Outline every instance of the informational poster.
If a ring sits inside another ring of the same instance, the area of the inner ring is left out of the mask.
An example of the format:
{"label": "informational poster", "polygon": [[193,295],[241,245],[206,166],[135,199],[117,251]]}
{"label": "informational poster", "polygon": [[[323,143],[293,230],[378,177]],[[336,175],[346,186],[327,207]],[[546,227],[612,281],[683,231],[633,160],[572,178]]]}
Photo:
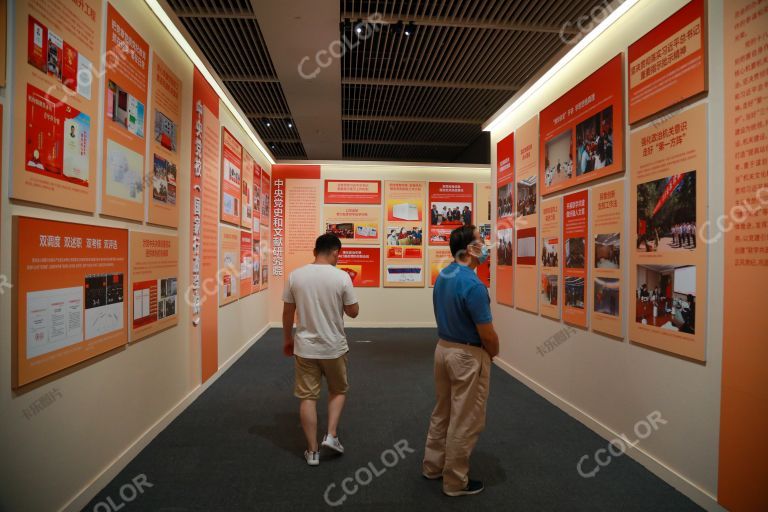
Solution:
{"label": "informational poster", "polygon": [[222,127],[221,197],[221,221],[240,226],[241,203],[242,198],[243,150],[242,146],[227,128]]}
{"label": "informational poster", "polygon": [[222,306],[237,301],[240,296],[241,273],[240,268],[241,245],[240,236],[241,231],[237,228],[226,226],[220,226],[219,261],[219,280],[218,284],[219,298],[219,305]]}
{"label": "informational poster", "polygon": [[323,209],[324,226],[325,232],[334,234],[340,238],[342,243],[372,245],[381,245],[381,208],[377,206],[361,206],[353,205],[347,206],[325,205]]}
{"label": "informational poster", "polygon": [[252,234],[250,230],[246,231],[240,230],[240,259],[239,263],[240,273],[240,298],[243,298],[253,293],[253,249]]}
{"label": "informational poster", "polygon": [[261,268],[261,277],[260,290],[265,290],[269,288],[270,276],[271,269],[270,264],[270,256],[272,253],[271,248],[270,231],[269,227],[261,226],[260,241],[260,254],[262,255],[260,264]]}
{"label": "informational poster", "polygon": [[470,225],[474,223],[474,183],[439,182],[429,182],[429,245],[443,245],[447,246],[451,231],[464,225]]}
{"label": "informational poster", "polygon": [[514,267],[514,234],[516,213],[514,171],[514,133],[511,133],[497,143],[496,204],[496,303],[513,307],[514,287],[513,277]]}
{"label": "informational poster", "polygon": [[261,289],[261,258],[262,260],[260,237],[261,228],[258,224],[254,224],[254,228],[252,232],[251,240],[252,244],[252,268],[251,283],[252,293],[258,293]]}
{"label": "informational poster", "polygon": [[562,287],[561,273],[562,263],[562,219],[563,213],[561,196],[541,201],[541,261],[540,292],[540,311],[542,315],[557,320],[561,319]]}
{"label": "informational poster", "polygon": [[515,263],[515,300],[517,308],[538,314],[538,277],[537,272],[538,248],[538,219],[539,215],[538,206],[539,191],[537,186],[538,176],[538,118],[534,117],[517,129],[514,143],[515,159],[514,184],[516,191],[515,214],[517,219]]}
{"label": "informational poster", "polygon": [[543,110],[539,117],[540,178],[542,196],[618,172],[624,171],[623,65],[620,53]]}
{"label": "informational poster", "polygon": [[381,181],[375,180],[330,180],[325,180],[324,199],[324,204],[381,204],[382,196]]}
{"label": "informational poster", "polygon": [[134,342],[148,337],[178,324],[178,314],[179,294],[178,287],[179,265],[178,237],[158,234],[134,231],[130,233],[130,292],[128,299],[130,305],[131,331],[130,341]]}
{"label": "informational poster", "polygon": [[625,204],[624,197],[624,181],[617,181],[593,188],[591,195],[591,233],[594,249],[591,253],[592,283],[593,296],[591,312],[591,327],[593,331],[600,332],[623,339],[623,326],[624,322],[621,305],[623,300],[622,267],[621,263]]}
{"label": "informational poster", "polygon": [[434,287],[437,279],[441,271],[450,265],[454,260],[449,247],[429,247],[429,258],[430,280],[430,287]]}
{"label": "informational poster", "polygon": [[191,284],[188,303],[191,308],[191,343],[200,343],[202,382],[206,382],[218,369],[218,308],[217,285],[219,230],[219,185],[220,181],[219,160],[220,129],[218,115],[219,97],[196,67],[193,72],[193,117],[191,137],[190,206],[190,224]]}
{"label": "informational poster", "polygon": [[[91,212],[96,210],[97,136],[99,129],[98,109],[103,13],[102,2],[92,2],[81,8],[71,0],[30,0],[14,3],[15,18],[10,20],[14,28],[14,112],[12,128],[15,138],[9,193],[12,198],[58,207]],[[109,62],[118,63],[124,56],[123,52],[109,54]]]}
{"label": "informational poster", "polygon": [[13,326],[13,337],[15,341],[13,379],[14,388],[27,384],[126,344],[128,337],[128,309],[124,291],[128,277],[128,230],[108,228],[23,217],[13,217],[15,257],[14,267],[15,319]]}
{"label": "informational poster", "polygon": [[[476,210],[477,214],[475,222],[485,245],[489,247],[489,253],[494,252],[490,249],[493,245],[491,230],[491,196],[492,192],[491,187],[491,183],[476,183],[477,199]],[[485,285],[490,288],[491,282],[491,264],[492,256],[489,256],[487,260],[478,266],[476,270],[478,276]]]}
{"label": "informational poster", "polygon": [[707,246],[701,241],[706,239],[707,199],[707,113],[705,104],[700,104],[654,124],[632,132],[630,138],[631,175],[630,188],[630,225],[633,232],[630,247],[630,315],[629,330],[630,340],[699,361],[705,361]]}
{"label": "informational poster", "polygon": [[241,187],[241,212],[240,219],[241,227],[251,230],[253,226],[253,213],[254,175],[255,161],[247,151],[243,148],[243,163]]}
{"label": "informational poster", "polygon": [[423,231],[424,227],[424,211],[426,183],[414,181],[386,181],[384,185],[385,189],[386,222],[385,226],[384,287],[424,287],[425,281],[424,270],[425,260]]}
{"label": "informational poster", "polygon": [[146,112],[149,71],[149,45],[117,11],[108,1],[106,30],[107,52],[113,55],[112,59],[107,59],[105,83],[103,162],[101,214],[139,221],[144,221],[145,201]]}
{"label": "informational poster", "polygon": [[728,217],[720,219],[722,231],[709,230],[707,241],[715,243],[724,238],[724,281],[723,288],[722,375],[717,499],[727,510],[762,510],[768,508],[768,494],[763,477],[768,456],[768,443],[752,441],[762,439],[768,429],[768,375],[765,365],[768,360],[768,317],[765,306],[768,282],[768,139],[765,135],[768,119],[765,96],[768,89],[768,75],[765,64],[768,35],[768,11],[766,4],[749,0],[730,0],[723,3],[724,147],[724,211]]}
{"label": "informational poster", "polygon": [[252,228],[254,232],[259,231],[261,221],[262,195],[261,191],[262,189],[262,169],[254,160],[252,180],[253,185],[252,200]]}
{"label": "informational poster", "polygon": [[587,269],[588,255],[589,190],[584,190],[564,196],[563,201],[564,216],[563,225],[563,245],[562,252],[564,259],[563,279],[564,283],[563,308],[563,320],[568,323],[582,327],[587,327],[588,275]]}
{"label": "informational poster", "polygon": [[339,259],[337,265],[338,268],[348,273],[352,280],[353,286],[358,287],[371,287],[378,288],[381,283],[381,267],[380,248],[364,247],[343,247],[339,254]]}
{"label": "informational poster", "polygon": [[630,46],[628,50],[628,65],[629,121],[630,125],[707,90],[707,48],[705,6],[705,0],[692,0],[687,4]]}
{"label": "informational poster", "polygon": [[261,169],[261,209],[260,216],[261,226],[270,227],[270,212],[271,184],[270,175],[263,169]]}
{"label": "informational poster", "polygon": [[272,268],[272,275],[279,278],[289,275],[295,269],[313,261],[313,251],[316,239],[321,232],[321,218],[323,195],[323,183],[320,177],[320,165],[315,165],[273,165],[272,196],[272,243],[273,249],[271,254]]}
{"label": "informational poster", "polygon": [[181,126],[181,112],[182,82],[155,52],[153,53],[152,96],[152,136],[150,144],[150,158],[146,183],[151,184],[151,194],[148,207],[148,223],[175,228],[179,226],[179,209],[177,201],[177,189],[178,171],[180,166],[179,141]]}

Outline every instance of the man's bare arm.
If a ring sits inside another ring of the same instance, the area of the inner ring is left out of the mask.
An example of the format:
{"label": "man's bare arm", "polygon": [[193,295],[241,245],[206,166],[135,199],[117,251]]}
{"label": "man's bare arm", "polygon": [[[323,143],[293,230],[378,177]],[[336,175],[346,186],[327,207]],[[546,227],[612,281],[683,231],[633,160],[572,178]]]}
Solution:
{"label": "man's bare arm", "polygon": [[359,303],[354,303],[356,304],[346,305],[344,307],[344,312],[351,318],[356,318],[359,314]]}
{"label": "man's bare arm", "polygon": [[284,353],[287,355],[292,355],[293,351],[293,326],[296,309],[296,304],[286,302],[284,305],[282,317],[284,345]]}

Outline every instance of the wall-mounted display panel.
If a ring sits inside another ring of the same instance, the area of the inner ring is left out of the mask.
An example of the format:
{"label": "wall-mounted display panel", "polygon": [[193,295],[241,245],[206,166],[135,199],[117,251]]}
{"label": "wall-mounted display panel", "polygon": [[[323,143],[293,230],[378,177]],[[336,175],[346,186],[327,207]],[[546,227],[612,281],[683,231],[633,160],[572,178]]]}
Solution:
{"label": "wall-mounted display panel", "polygon": [[385,189],[385,207],[386,211],[384,261],[384,287],[423,287],[425,283],[424,270],[425,252],[424,226],[426,182],[408,181],[386,181],[384,185]]}
{"label": "wall-mounted display panel", "polygon": [[514,301],[514,234],[516,214],[514,172],[514,133],[511,133],[497,143],[496,206],[496,227],[495,231],[496,249],[496,299],[497,303],[513,307]]}
{"label": "wall-mounted display panel", "polygon": [[130,292],[127,297],[130,307],[131,343],[141,340],[178,324],[179,293],[178,288],[179,264],[178,237],[144,232],[130,232]]}
{"label": "wall-mounted display panel", "polygon": [[447,245],[451,231],[463,225],[470,225],[474,223],[474,183],[439,182],[429,182],[429,245]]}

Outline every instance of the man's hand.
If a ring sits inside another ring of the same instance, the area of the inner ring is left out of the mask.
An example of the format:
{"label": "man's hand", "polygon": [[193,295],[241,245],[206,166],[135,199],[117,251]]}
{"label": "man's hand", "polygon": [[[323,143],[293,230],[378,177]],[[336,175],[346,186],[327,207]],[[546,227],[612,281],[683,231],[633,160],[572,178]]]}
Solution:
{"label": "man's hand", "polygon": [[294,354],[293,328],[294,318],[296,311],[296,304],[286,302],[284,305],[282,318],[284,342],[283,345],[283,354],[289,357]]}
{"label": "man's hand", "polygon": [[492,359],[499,354],[499,340],[492,323],[488,323],[486,324],[476,324],[476,328],[481,339],[483,347]]}
{"label": "man's hand", "polygon": [[286,357],[290,357],[294,355],[294,343],[292,339],[288,340],[284,340],[283,348],[283,352]]}

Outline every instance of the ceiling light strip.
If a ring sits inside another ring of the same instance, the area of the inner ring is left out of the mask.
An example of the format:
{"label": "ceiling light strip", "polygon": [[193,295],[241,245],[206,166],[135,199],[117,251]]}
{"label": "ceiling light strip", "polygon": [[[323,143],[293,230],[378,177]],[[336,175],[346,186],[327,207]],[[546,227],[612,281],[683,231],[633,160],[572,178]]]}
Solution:
{"label": "ceiling light strip", "polygon": [[529,99],[545,84],[549,81],[560,71],[613,24],[634,6],[640,0],[626,0],[616,8],[599,24],[591,31],[581,38],[577,44],[532,85],[527,89],[510,105],[487,121],[483,126],[483,130],[491,132],[510,118],[515,111]]}
{"label": "ceiling light strip", "polygon": [[238,108],[234,105],[216,79],[194,50],[189,43],[176,26],[157,0],[145,0],[145,2],[159,20],[191,61],[200,71],[235,118],[257,147],[272,165],[277,164],[268,150],[267,151],[262,142],[247,120],[240,112]]}

